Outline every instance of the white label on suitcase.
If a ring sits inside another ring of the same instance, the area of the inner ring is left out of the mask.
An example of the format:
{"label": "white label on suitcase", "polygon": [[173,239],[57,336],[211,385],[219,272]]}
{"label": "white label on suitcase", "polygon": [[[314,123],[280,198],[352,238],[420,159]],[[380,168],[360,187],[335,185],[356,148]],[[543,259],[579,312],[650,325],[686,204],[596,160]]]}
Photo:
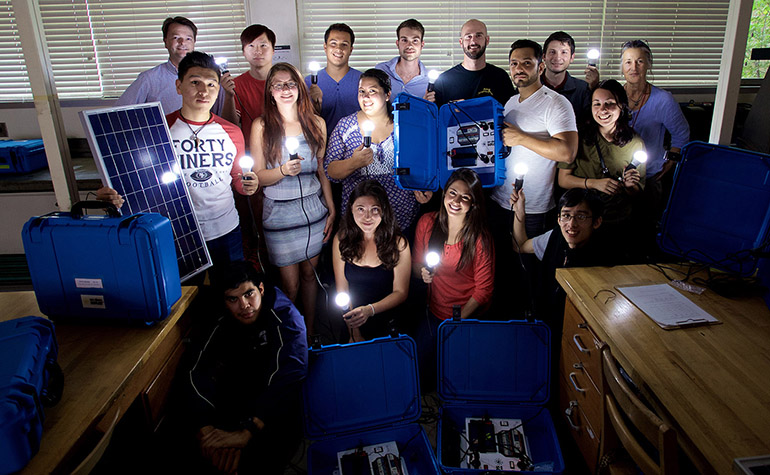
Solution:
{"label": "white label on suitcase", "polygon": [[106,308],[104,299],[104,295],[81,295],[81,299],[83,308],[97,308],[104,309]]}
{"label": "white label on suitcase", "polygon": [[103,287],[102,279],[93,279],[79,278],[75,278],[75,282],[76,288],[91,288],[102,289]]}

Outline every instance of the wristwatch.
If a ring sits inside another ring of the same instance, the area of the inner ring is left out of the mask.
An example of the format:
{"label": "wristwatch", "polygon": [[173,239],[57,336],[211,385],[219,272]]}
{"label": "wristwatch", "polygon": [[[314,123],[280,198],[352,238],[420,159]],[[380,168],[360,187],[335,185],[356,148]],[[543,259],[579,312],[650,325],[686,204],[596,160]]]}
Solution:
{"label": "wristwatch", "polygon": [[665,154],[664,159],[667,161],[677,162],[676,163],[680,162],[682,157],[681,153],[668,150]]}
{"label": "wristwatch", "polygon": [[248,417],[240,422],[240,428],[248,430],[255,438],[259,432],[259,428],[254,422],[252,417]]}

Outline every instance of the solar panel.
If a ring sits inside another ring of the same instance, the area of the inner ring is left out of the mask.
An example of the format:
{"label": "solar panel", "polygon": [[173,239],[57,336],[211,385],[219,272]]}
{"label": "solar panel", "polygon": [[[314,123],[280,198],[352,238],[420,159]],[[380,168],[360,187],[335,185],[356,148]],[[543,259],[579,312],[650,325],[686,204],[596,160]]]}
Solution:
{"label": "solar panel", "polygon": [[158,102],[105,109],[80,111],[80,116],[93,154],[104,184],[116,190],[126,200],[120,210],[125,214],[155,212],[167,217],[171,221],[175,242],[180,275],[182,282],[211,266],[211,259],[194,212],[191,199],[183,180],[166,121]]}

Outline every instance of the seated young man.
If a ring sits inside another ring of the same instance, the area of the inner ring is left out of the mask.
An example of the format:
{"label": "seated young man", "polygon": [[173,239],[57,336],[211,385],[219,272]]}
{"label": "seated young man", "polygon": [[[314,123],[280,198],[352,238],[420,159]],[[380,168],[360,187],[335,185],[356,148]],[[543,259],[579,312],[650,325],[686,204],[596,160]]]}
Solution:
{"label": "seated young man", "polygon": [[196,432],[200,453],[217,471],[227,473],[281,473],[296,451],[302,436],[300,390],[307,371],[307,354],[306,331],[302,315],[279,289],[265,282],[263,274],[256,272],[247,262],[235,262],[227,266],[217,280],[224,311],[214,328],[198,341],[199,351],[193,351],[192,369],[182,377],[183,417],[189,430]]}
{"label": "seated young man", "polygon": [[[245,154],[243,134],[237,126],[212,113],[211,108],[216,102],[220,89],[221,72],[213,57],[205,53],[195,51],[186,55],[179,64],[176,86],[177,93],[182,96],[182,108],[165,116],[185,184],[189,190],[194,210],[214,265],[219,266],[232,261],[243,260],[242,239],[232,188],[242,195],[253,195],[259,186],[257,176],[252,172],[242,173],[237,161]],[[97,199],[111,202],[119,207],[124,200],[113,188],[103,187],[97,191]]]}
{"label": "seated young man", "polygon": [[556,268],[599,266],[612,264],[612,258],[601,244],[598,230],[602,224],[603,202],[595,193],[578,188],[566,191],[559,201],[557,218],[558,226],[553,229],[533,238],[527,236],[525,226],[525,196],[523,191],[513,191],[510,197],[514,212],[513,229],[513,246],[515,252],[535,255],[541,263],[536,281],[538,288],[529,293],[535,297],[536,318],[546,321],[554,331],[560,329],[564,306],[565,295],[555,278]]}

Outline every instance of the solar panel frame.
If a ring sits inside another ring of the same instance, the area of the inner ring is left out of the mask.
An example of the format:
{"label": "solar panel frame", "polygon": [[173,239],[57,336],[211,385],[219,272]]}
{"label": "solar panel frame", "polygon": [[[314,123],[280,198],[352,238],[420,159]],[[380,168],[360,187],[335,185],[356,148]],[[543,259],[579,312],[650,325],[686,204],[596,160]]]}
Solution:
{"label": "solar panel frame", "polygon": [[[182,282],[212,266],[212,261],[198,222],[189,192],[181,175],[181,170],[166,121],[159,102],[81,111],[80,117],[103,184],[112,188],[122,195],[125,201],[120,210],[123,214],[155,212],[167,217],[171,221],[174,237],[180,276]],[[174,173],[177,178],[165,184],[162,178],[168,172]]]}

